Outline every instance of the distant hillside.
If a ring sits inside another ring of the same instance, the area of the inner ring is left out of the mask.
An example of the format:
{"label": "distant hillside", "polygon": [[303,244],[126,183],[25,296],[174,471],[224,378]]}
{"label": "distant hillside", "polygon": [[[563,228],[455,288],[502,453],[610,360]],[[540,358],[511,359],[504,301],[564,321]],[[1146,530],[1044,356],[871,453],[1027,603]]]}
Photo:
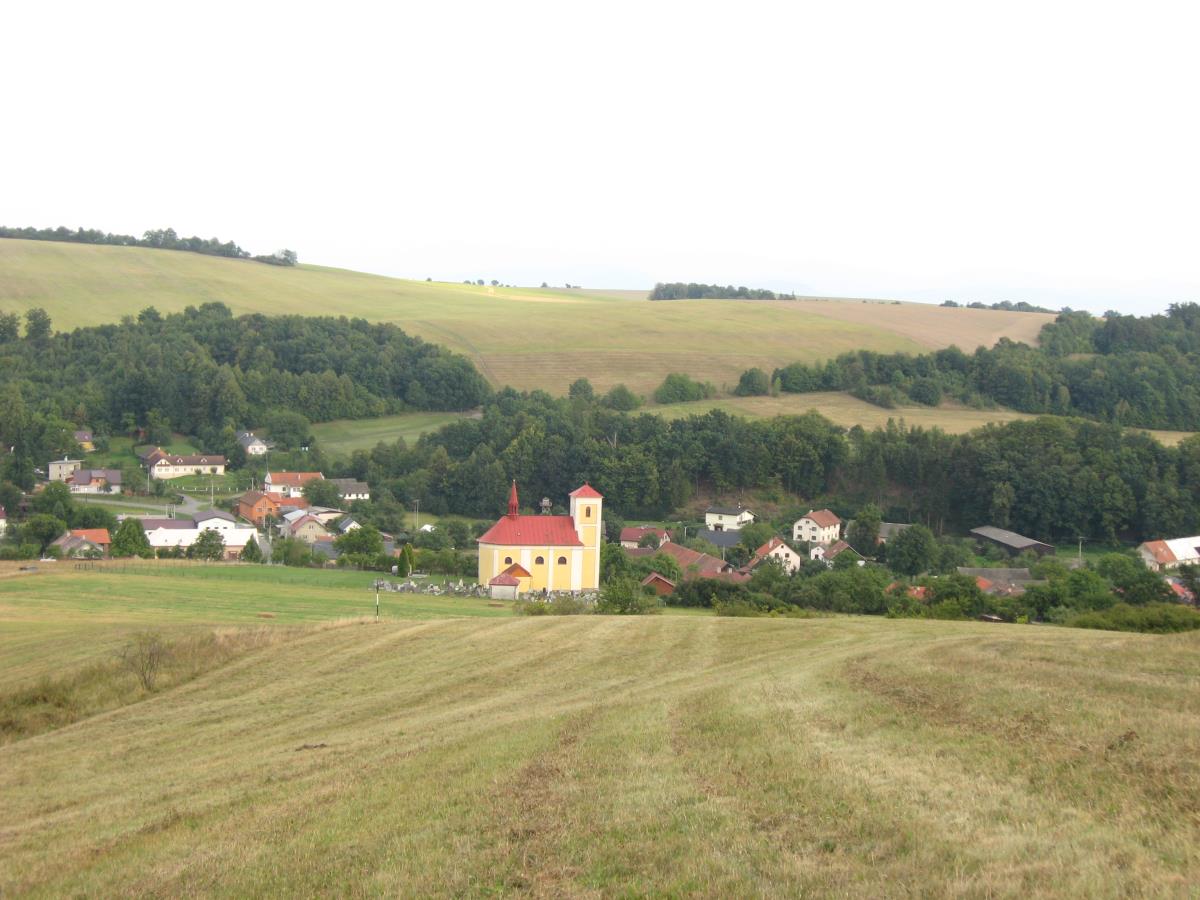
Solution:
{"label": "distant hillside", "polygon": [[679,371],[732,388],[742,371],[753,365],[769,370],[798,361],[819,361],[853,349],[914,353],[955,344],[969,351],[1004,337],[1032,343],[1050,315],[855,300],[679,300],[668,303],[646,303],[646,292],[499,288],[444,282],[410,281],[317,266],[273,267],[247,261],[127,247],[0,240],[0,311],[21,311],[39,305],[51,313],[56,330],[113,321],[151,305],[166,313],[217,299],[235,311],[356,316],[400,325],[405,331],[468,355],[494,384],[562,393],[574,378],[587,377],[601,390],[621,381],[646,394],[670,372]]}

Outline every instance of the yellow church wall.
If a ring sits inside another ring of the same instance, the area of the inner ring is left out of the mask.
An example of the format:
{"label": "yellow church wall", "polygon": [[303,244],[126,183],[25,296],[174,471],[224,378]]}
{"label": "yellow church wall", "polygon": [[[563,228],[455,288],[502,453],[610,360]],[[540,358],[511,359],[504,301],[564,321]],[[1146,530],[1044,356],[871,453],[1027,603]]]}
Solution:
{"label": "yellow church wall", "polygon": [[[594,578],[589,579],[588,563],[582,558],[578,547],[528,546],[510,546],[479,544],[479,582],[484,585],[514,563],[519,564],[531,573],[529,579],[521,578],[523,591],[539,591],[544,589],[566,591],[575,589],[590,590],[597,586]],[[579,588],[573,587],[573,573],[578,565],[580,574]],[[583,554],[591,552],[594,556],[595,551],[584,550]],[[540,565],[537,561],[538,557],[544,560]],[[565,563],[559,563],[560,558],[565,559]]]}

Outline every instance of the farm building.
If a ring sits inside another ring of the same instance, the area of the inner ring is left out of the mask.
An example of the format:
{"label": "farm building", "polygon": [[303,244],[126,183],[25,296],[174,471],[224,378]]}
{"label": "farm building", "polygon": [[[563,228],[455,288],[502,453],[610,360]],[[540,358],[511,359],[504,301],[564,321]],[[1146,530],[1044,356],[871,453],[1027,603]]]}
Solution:
{"label": "farm building", "polygon": [[1200,564],[1200,536],[1145,542],[1137,548],[1138,554],[1149,568],[1154,571],[1177,568],[1182,565],[1191,565]]}
{"label": "farm building", "polygon": [[675,583],[669,579],[657,572],[652,572],[639,582],[644,587],[649,587],[659,596],[665,596],[674,592],[675,588]]}
{"label": "farm building", "polygon": [[629,526],[622,529],[619,537],[620,545],[624,548],[631,549],[639,547],[642,540],[648,536],[653,536],[657,541],[658,547],[670,539],[670,534],[664,529],[651,526]]}
{"label": "farm building", "polygon": [[1016,555],[1027,550],[1032,550],[1040,556],[1055,554],[1054,546],[1007,530],[991,526],[981,526],[970,530],[970,534],[982,540],[994,544],[1012,555]]}

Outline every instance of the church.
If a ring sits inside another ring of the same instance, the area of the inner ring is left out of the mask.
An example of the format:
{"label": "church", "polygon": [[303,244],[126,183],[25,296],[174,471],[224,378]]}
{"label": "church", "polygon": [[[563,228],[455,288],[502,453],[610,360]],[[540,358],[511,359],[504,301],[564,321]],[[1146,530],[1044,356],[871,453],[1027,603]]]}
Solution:
{"label": "church", "polygon": [[569,494],[569,516],[547,515],[548,500],[543,502],[544,513],[540,515],[520,515],[517,486],[514,480],[510,492],[507,513],[479,538],[479,584],[488,585],[498,578],[497,584],[512,585],[520,593],[543,590],[576,591],[596,590],[599,586],[600,550],[603,539],[602,520],[602,495],[587,484]]}

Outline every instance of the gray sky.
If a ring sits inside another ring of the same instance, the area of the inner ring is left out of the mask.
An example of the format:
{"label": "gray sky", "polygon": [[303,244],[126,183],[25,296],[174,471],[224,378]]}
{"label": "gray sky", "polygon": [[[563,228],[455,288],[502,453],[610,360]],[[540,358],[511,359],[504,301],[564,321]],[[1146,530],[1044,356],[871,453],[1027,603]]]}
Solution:
{"label": "gray sky", "polygon": [[819,294],[929,300],[1027,300],[1052,306],[1151,312],[1175,300],[1200,300],[1200,151],[1198,19],[1195,3],[1015,2],[625,3],[516,2],[413,4],[206,3],[25,4],[5,10],[0,46],[4,67],[0,225],[78,225],[136,233],[155,226],[235,240],[256,253],[290,246],[305,261],[409,277],[641,288],[659,280],[715,281]]}

